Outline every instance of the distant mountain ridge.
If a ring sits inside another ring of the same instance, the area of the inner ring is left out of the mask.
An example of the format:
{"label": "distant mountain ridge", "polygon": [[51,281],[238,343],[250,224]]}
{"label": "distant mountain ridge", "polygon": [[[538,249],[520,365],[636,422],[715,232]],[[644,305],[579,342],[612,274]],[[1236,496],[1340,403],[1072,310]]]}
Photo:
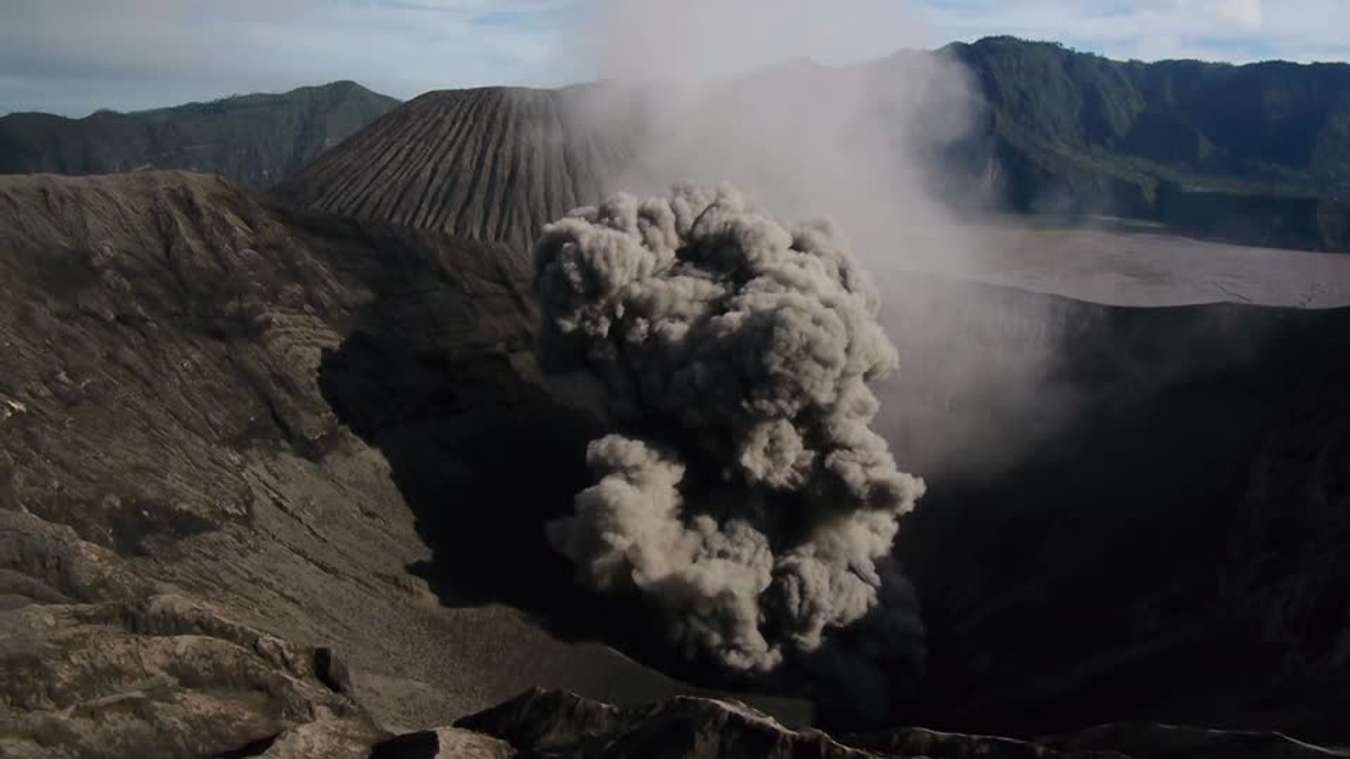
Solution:
{"label": "distant mountain ridge", "polygon": [[[1269,62],[1240,65],[1194,61],[1116,61],[1052,43],[993,37],[927,52],[906,51],[861,66],[877,76],[905,75],[907,64],[936,55],[957,61],[968,71],[975,101],[975,127],[945,150],[946,195],[996,210],[1078,217],[1105,215],[1156,220],[1187,234],[1257,245],[1350,252],[1350,64]],[[602,194],[632,152],[616,130],[601,137],[567,122],[565,104],[587,86],[548,91],[501,88],[431,91],[392,115],[400,102],[346,81],[274,95],[250,95],[135,113],[99,112],[80,120],[23,112],[0,117],[0,173],[94,174],[170,168],[218,174],[250,188],[280,188],[291,201],[322,210],[525,246],[542,222]],[[359,132],[359,140],[335,156],[327,151]],[[826,80],[841,71],[820,66],[812,76]]]}
{"label": "distant mountain ridge", "polygon": [[[1119,62],[1056,45],[1001,37],[951,45],[932,53],[908,51],[860,66],[865,77],[883,84],[919,75],[935,55],[959,62],[968,73],[974,110],[972,127],[941,150],[943,186],[936,189],[954,203],[994,210],[1082,217],[1105,215],[1157,220],[1185,234],[1256,245],[1350,252],[1350,64],[1263,63],[1239,66],[1191,61]],[[527,247],[544,222],[608,192],[634,160],[636,132],[617,120],[612,129],[569,117],[574,105],[604,83],[556,90],[489,88],[429,92],[376,122],[277,188],[293,203],[323,211]],[[814,65],[786,64],[761,75],[795,78],[826,90],[857,72]],[[959,95],[945,90],[929,94],[919,107],[942,113]]]}
{"label": "distant mountain ridge", "polygon": [[1155,219],[1198,234],[1259,244],[1350,251],[1350,63],[1297,64],[1277,61],[1239,65],[1183,60],[1122,62],[1048,43],[996,37],[946,46],[941,52],[964,64],[984,105],[975,133],[955,147],[955,159],[985,178],[995,206],[1020,211],[1044,211],[1074,214],[1102,213]]}
{"label": "distant mountain ridge", "polygon": [[267,188],[290,176],[323,152],[399,105],[398,100],[371,91],[352,81],[341,81],[320,86],[299,88],[282,94],[253,94],[159,109],[127,113],[100,111],[79,120],[41,113],[14,113],[0,118],[0,174],[54,173],[76,175],[117,173],[155,169],[177,169],[219,174],[234,182],[252,188]]}
{"label": "distant mountain ridge", "polygon": [[[1187,183],[1205,183],[1217,189],[1303,193],[1350,193],[1350,63],[1300,64],[1276,61],[1240,65],[1184,60],[1122,62],[1044,42],[1030,42],[1008,37],[996,37],[943,48],[971,69],[993,111],[1001,135],[1036,142],[1046,149],[1057,147],[1083,152],[1086,160],[1123,175],[1152,173]],[[1111,165],[1109,161],[1128,159],[1131,165]]]}

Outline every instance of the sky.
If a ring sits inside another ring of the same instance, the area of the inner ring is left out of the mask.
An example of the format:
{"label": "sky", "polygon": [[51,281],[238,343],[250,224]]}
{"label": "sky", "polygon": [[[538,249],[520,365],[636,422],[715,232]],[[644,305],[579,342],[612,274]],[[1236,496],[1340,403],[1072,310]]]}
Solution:
{"label": "sky", "polygon": [[[695,76],[723,73],[699,70],[701,59],[744,68],[802,55],[830,64],[880,57],[902,47],[925,48],[997,34],[1052,41],[1115,58],[1151,60],[1186,57],[1237,62],[1276,59],[1303,61],[1350,61],[1350,0],[717,0],[297,0],[0,0],[0,113],[32,109],[80,117],[103,107],[126,111],[251,92],[269,92],[351,78],[375,90],[404,99],[432,89],[498,84],[553,86],[601,77],[649,76],[670,71]],[[710,57],[688,49],[691,37],[720,53]]]}

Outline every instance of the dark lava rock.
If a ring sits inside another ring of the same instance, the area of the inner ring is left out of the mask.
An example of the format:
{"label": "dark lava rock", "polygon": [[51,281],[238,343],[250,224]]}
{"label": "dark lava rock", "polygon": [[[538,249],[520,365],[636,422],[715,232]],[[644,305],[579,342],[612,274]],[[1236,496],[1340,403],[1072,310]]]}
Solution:
{"label": "dark lava rock", "polygon": [[345,694],[351,694],[353,689],[350,672],[343,661],[338,658],[333,650],[327,647],[317,647],[314,653],[313,667],[317,678],[333,691]]}
{"label": "dark lava rock", "polygon": [[503,739],[526,756],[546,756],[560,759],[640,757],[651,759],[712,759],[722,757],[755,757],[765,759],[817,757],[824,759],[865,759],[872,755],[844,746],[817,730],[794,731],[742,703],[684,696],[648,706],[623,709],[565,692],[534,689],[499,706],[458,721],[457,726]]}
{"label": "dark lava rock", "polygon": [[1231,732],[1162,725],[1107,725],[1068,735],[1027,741],[988,736],[946,733],[914,728],[833,738],[817,730],[794,730],[740,702],[718,699],[682,697],[643,707],[619,708],[565,692],[534,689],[499,706],[461,720],[457,726],[505,740],[524,757],[623,759],[950,759],[1201,759],[1224,757],[1252,759],[1329,759],[1350,754],[1300,742],[1277,733]]}
{"label": "dark lava rock", "polygon": [[369,759],[510,759],[518,755],[509,744],[494,738],[470,731],[456,728],[441,728],[397,736],[375,745],[369,755]]}

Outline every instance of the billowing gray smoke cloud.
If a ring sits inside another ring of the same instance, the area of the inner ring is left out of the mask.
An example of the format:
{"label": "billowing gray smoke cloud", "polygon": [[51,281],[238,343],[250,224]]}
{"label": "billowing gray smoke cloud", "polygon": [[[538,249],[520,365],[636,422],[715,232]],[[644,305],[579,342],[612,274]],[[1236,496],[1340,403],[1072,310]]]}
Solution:
{"label": "billowing gray smoke cloud", "polygon": [[598,481],[575,497],[576,514],[548,526],[553,544],[576,564],[583,580],[600,591],[642,593],[668,611],[676,636],[690,653],[702,650],[737,670],[762,671],[774,668],[789,651],[815,651],[828,631],[860,620],[877,602],[881,580],[876,563],[891,548],[899,519],[923,493],[923,481],[899,471],[885,441],[868,427],[879,406],[867,383],[896,369],[897,353],[878,323],[879,294],[827,222],[804,224],[790,230],[751,208],[735,189],[678,185],[667,195],[642,201],[622,193],[549,225],[535,248],[537,284],[544,315],[541,355],[569,357],[603,381],[610,413],[625,430],[590,443],[586,458]]}

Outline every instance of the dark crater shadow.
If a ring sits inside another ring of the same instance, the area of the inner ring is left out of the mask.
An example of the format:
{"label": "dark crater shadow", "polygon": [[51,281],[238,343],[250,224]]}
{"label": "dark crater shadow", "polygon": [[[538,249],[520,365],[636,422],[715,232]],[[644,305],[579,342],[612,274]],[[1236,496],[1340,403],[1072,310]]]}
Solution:
{"label": "dark crater shadow", "polygon": [[416,514],[419,533],[435,554],[430,566],[416,568],[451,606],[502,602],[532,610],[546,605],[570,576],[570,567],[547,543],[542,525],[570,510],[570,495],[589,482],[582,455],[591,433],[585,416],[555,406],[537,389],[523,384],[504,356],[483,355],[456,360],[400,335],[359,330],[323,359],[320,378],[322,390],[343,423],[386,455],[398,488]]}
{"label": "dark crater shadow", "polygon": [[[927,673],[916,689],[897,681],[891,693],[902,698],[879,725],[906,724],[1027,736],[1130,718],[1250,727],[1300,728],[1293,734],[1316,739],[1337,731],[1323,692],[1345,679],[1315,663],[1345,627],[1324,610],[1350,597],[1350,562],[1335,547],[1350,525],[1350,475],[1325,462],[1350,449],[1344,388],[1350,385],[1350,311],[1312,312],[1232,306],[1125,310],[1066,301],[1064,348],[1050,385],[1080,390],[1069,424],[1020,455],[1014,467],[974,478],[944,473],[903,527],[895,556],[917,591],[927,629]],[[393,232],[377,246],[389,256],[363,275],[376,298],[358,311],[347,340],[322,358],[320,390],[342,422],[385,455],[433,558],[412,570],[428,579],[447,606],[507,603],[562,639],[601,641],[658,670],[706,687],[799,693],[811,684],[797,671],[748,684],[683,659],[659,634],[657,610],[587,592],[574,581],[573,567],[549,546],[543,525],[571,512],[573,495],[592,482],[584,463],[586,443],[605,432],[591,415],[562,404],[521,371],[536,319],[527,295],[505,293],[497,301],[469,291],[460,241],[410,241]],[[1296,641],[1272,633],[1261,609],[1305,580],[1318,600],[1292,610]],[[821,725],[830,729],[868,727],[864,719],[816,688]],[[1290,657],[1313,661],[1299,670]]]}
{"label": "dark crater shadow", "polygon": [[583,460],[587,443],[605,433],[589,415],[558,404],[539,388],[522,380],[504,355],[485,354],[456,360],[398,334],[374,333],[362,329],[322,359],[320,387],[342,422],[387,456],[396,485],[416,515],[418,535],[433,552],[432,560],[408,568],[428,581],[445,605],[456,607],[503,603],[530,614],[537,624],[565,641],[600,641],[661,672],[707,688],[738,688],[746,685],[710,665],[685,660],[661,634],[660,610],[633,598],[607,598],[584,588],[575,581],[575,567],[549,544],[544,527],[549,521],[573,513],[573,495],[594,482]]}
{"label": "dark crater shadow", "polygon": [[1116,720],[1179,722],[1247,729],[1272,728],[1319,740],[1347,738],[1339,719],[1345,697],[1327,698],[1326,682],[1345,682],[1325,641],[1346,634],[1345,608],[1350,599],[1350,564],[1333,547],[1350,529],[1350,487],[1328,462],[1350,445],[1350,310],[1315,312],[1227,305],[1123,310],[1084,304],[1070,326],[1051,384],[1078,388],[1078,404],[1067,427],[1030,449],[1014,467],[987,477],[948,476],[933,481],[921,507],[905,519],[895,553],[919,593],[928,635],[928,668],[920,699],[904,707],[911,720],[934,727],[1030,737]]}
{"label": "dark crater shadow", "polygon": [[[537,624],[563,640],[603,642],[660,671],[714,688],[718,673],[691,668],[666,641],[654,620],[659,612],[590,592],[575,582],[575,567],[548,543],[545,527],[549,521],[573,513],[573,496],[594,481],[584,462],[587,443],[605,433],[592,414],[560,403],[515,365],[531,350],[534,317],[530,302],[485,298],[481,284],[472,295],[466,294],[465,249],[479,244],[441,237],[451,254],[404,230],[369,230],[387,256],[375,272],[363,272],[363,281],[373,283],[376,299],[357,313],[350,335],[321,359],[318,386],[341,422],[387,457],[395,484],[414,513],[419,536],[432,551],[432,558],[408,569],[427,580],[444,604],[455,608],[501,603],[528,613]],[[511,257],[511,252],[497,245],[486,254]]]}
{"label": "dark crater shadow", "polygon": [[[410,569],[427,579],[446,604],[460,607],[502,602],[532,612],[566,611],[577,594],[570,587],[571,568],[547,543],[542,525],[570,510],[571,495],[590,480],[584,464],[585,443],[596,435],[595,423],[584,414],[558,405],[512,366],[511,353],[527,349],[529,336],[510,321],[521,316],[506,304],[501,312],[466,312],[468,298],[457,284],[460,278],[419,242],[394,238],[378,246],[397,264],[386,262],[380,277],[374,277],[376,300],[358,313],[353,330],[337,349],[324,352],[319,373],[320,390],[342,423],[386,456],[396,485],[416,516],[418,533],[433,552],[432,560]],[[489,320],[507,322],[504,340],[495,341]],[[551,613],[542,615],[564,630],[572,630],[571,622]]]}

